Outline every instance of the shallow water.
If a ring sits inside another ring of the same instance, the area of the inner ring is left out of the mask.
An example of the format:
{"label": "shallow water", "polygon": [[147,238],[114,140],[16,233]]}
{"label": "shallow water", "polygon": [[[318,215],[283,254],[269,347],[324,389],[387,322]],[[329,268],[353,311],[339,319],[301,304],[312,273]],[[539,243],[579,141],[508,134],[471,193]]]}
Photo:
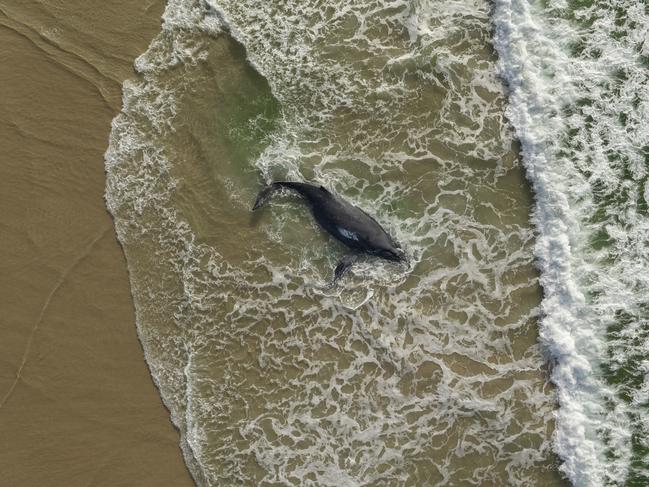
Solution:
{"label": "shallow water", "polygon": [[[533,205],[512,131],[505,118],[506,94],[497,73],[488,4],[481,2],[347,2],[305,5],[298,2],[197,2],[178,0],[169,2],[162,32],[136,64],[140,78],[124,85],[124,109],[115,120],[106,159],[108,205],[127,256],[140,336],[152,374],[181,434],[186,461],[199,485],[402,486],[441,485],[562,485],[551,443],[556,399],[537,340],[541,293],[533,258],[534,234],[528,218]],[[403,266],[364,257],[334,290],[327,289],[334,267],[346,250],[316,227],[303,203],[288,195],[278,197],[266,208],[252,215],[250,205],[265,180],[281,178],[319,182],[370,212],[401,242],[411,262]]]}

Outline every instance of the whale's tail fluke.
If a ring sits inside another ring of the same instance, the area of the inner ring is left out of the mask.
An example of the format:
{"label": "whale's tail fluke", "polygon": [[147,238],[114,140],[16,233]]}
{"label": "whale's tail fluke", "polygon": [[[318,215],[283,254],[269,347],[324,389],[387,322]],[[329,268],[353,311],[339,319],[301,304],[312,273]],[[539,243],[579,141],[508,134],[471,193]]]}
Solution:
{"label": "whale's tail fluke", "polygon": [[265,204],[268,200],[273,192],[281,187],[275,183],[271,183],[262,189],[259,193],[256,199],[252,209],[253,211],[256,210]]}
{"label": "whale's tail fluke", "polygon": [[[253,211],[261,207],[269,200],[271,195],[278,190],[285,188],[293,190],[306,197],[312,189],[317,187],[308,184],[296,182],[284,181],[277,181],[269,184],[260,191],[256,199],[252,209]],[[321,189],[326,191],[322,186]]]}

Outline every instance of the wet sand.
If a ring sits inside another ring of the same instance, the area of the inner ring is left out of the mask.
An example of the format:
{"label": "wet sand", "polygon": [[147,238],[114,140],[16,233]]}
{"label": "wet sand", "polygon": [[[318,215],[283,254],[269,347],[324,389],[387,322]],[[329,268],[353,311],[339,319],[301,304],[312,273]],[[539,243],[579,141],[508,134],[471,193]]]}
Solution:
{"label": "wet sand", "polygon": [[184,465],[176,432],[151,380],[135,330],[133,308],[124,258],[103,200],[105,180],[103,154],[106,149],[111,120],[121,107],[121,81],[133,75],[132,63],[159,29],[163,0],[143,2],[84,0],[0,1],[0,253],[0,469],[2,486],[187,486],[194,485]]}

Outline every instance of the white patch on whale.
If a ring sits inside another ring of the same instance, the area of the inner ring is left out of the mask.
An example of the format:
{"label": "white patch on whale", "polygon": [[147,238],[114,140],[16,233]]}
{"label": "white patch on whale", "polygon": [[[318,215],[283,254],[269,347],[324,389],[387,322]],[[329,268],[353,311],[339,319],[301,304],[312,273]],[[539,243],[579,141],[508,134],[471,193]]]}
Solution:
{"label": "white patch on whale", "polygon": [[359,241],[358,235],[346,229],[339,227],[337,227],[338,230],[340,234],[346,238],[351,239],[357,241]]}

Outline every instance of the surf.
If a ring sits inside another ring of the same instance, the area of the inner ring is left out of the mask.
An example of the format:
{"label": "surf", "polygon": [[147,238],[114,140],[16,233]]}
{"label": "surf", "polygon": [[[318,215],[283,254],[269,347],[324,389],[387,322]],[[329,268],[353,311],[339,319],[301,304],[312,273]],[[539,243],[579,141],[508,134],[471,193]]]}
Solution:
{"label": "surf", "polygon": [[[531,202],[511,128],[503,116],[506,98],[490,45],[489,5],[473,1],[440,5],[430,2],[336,2],[326,5],[291,2],[230,2],[175,0],[168,3],[162,31],[135,65],[140,77],[124,85],[123,111],[115,118],[106,160],[108,205],[127,257],[140,337],[151,372],[180,435],[187,465],[199,485],[365,485],[416,486],[426,482],[560,484],[550,445],[555,398],[537,342],[539,287],[532,254],[534,235],[527,218]],[[325,184],[357,207],[367,208],[408,251],[413,271],[395,269],[390,262],[359,262],[335,292],[321,290],[338,258],[299,203],[289,199],[275,202],[281,209],[259,222],[248,207],[263,180],[307,180]]]}
{"label": "surf", "polygon": [[646,437],[647,371],[644,356],[649,317],[645,299],[649,262],[646,244],[649,234],[646,144],[649,136],[644,120],[647,106],[647,16],[643,6],[634,2],[580,4],[497,0],[493,16],[494,42],[500,58],[500,72],[509,87],[509,106],[507,113],[521,142],[526,172],[535,192],[534,220],[538,234],[535,251],[544,290],[541,338],[553,364],[552,381],[557,385],[559,401],[554,447],[564,463],[561,468],[575,485],[624,485],[647,482],[647,449],[640,437]]}

